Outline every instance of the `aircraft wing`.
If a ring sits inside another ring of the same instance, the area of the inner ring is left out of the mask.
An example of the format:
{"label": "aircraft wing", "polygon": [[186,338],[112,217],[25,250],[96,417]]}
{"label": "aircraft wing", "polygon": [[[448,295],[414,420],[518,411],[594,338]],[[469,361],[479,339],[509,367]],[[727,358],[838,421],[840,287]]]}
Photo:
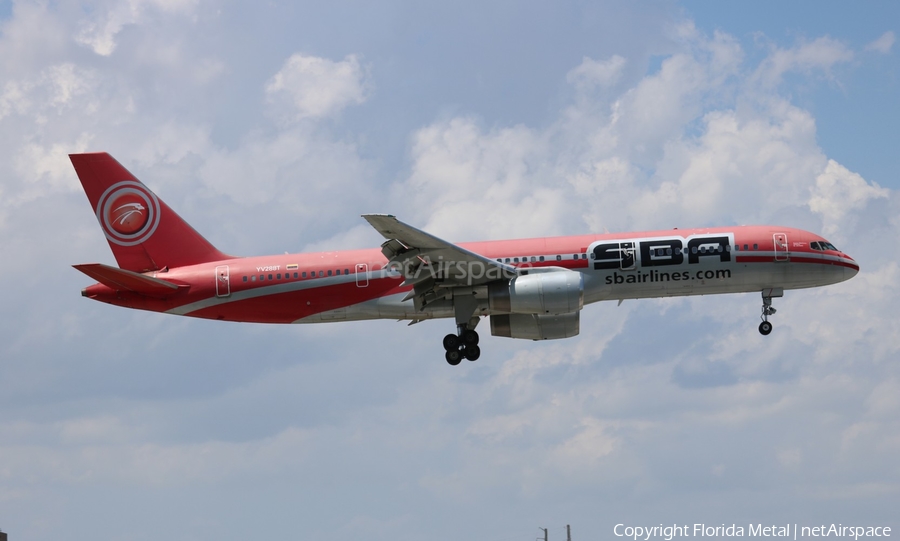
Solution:
{"label": "aircraft wing", "polygon": [[516,268],[467,250],[400,221],[392,215],[378,214],[366,214],[361,216],[388,240],[382,244],[382,251],[392,266],[401,272],[405,279],[404,285],[416,285],[416,293],[431,286],[438,285],[443,288],[482,285],[495,280],[512,277],[517,274]]}

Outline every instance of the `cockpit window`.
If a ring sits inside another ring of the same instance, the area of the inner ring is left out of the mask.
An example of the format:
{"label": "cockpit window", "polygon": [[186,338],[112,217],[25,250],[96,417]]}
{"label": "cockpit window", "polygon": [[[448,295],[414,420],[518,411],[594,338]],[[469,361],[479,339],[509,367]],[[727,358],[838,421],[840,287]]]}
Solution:
{"label": "cockpit window", "polygon": [[810,243],[810,247],[814,250],[824,251],[826,250],[835,251],[839,250],[832,244],[828,242],[824,241],[814,241]]}

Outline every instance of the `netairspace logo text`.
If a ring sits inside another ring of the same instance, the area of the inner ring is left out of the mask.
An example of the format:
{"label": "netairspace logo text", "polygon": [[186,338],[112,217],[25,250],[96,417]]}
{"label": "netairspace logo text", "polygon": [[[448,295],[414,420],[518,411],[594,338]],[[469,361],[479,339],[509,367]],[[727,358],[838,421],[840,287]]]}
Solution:
{"label": "netairspace logo text", "polygon": [[796,524],[774,525],[759,524],[749,524],[746,528],[735,524],[714,526],[703,524],[684,525],[674,524],[670,526],[632,526],[617,524],[614,528],[614,534],[618,537],[647,541],[656,538],[670,541],[679,537],[703,537],[712,538],[735,537],[766,537],[791,539],[828,537],[837,538],[850,538],[857,540],[861,538],[891,537],[891,528],[883,526],[845,526],[839,523],[837,524],[810,526],[800,526]]}

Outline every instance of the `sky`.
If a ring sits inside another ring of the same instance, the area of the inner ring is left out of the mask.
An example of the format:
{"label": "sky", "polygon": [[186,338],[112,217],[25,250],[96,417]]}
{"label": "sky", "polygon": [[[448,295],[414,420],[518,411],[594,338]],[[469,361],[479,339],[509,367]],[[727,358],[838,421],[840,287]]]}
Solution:
{"label": "sky", "polygon": [[[899,8],[895,2],[702,2],[698,1],[241,3],[195,0],[0,1],[0,270],[7,285],[0,294],[0,528],[13,539],[188,540],[215,539],[534,540],[548,527],[550,540],[564,539],[567,523],[574,539],[615,539],[614,525],[781,523],[900,527],[900,319],[898,131],[900,120]],[[757,332],[761,298],[754,294],[601,303],[585,307],[578,338],[537,343],[482,335],[480,361],[450,367],[439,342],[454,325],[441,319],[412,326],[393,321],[281,326],[213,322],[116,308],[79,297],[91,281],[69,265],[115,262],[66,154],[84,151],[108,151],[226,254],[246,255],[379,246],[383,239],[358,216],[381,211],[453,241],[746,224],[779,224],[819,232],[861,263],[858,277],[826,288],[785,292],[767,338]]]}

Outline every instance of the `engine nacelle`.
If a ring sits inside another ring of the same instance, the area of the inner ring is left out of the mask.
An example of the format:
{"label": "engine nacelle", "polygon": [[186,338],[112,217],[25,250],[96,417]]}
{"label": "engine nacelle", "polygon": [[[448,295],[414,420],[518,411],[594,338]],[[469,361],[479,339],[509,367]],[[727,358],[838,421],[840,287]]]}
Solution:
{"label": "engine nacelle", "polygon": [[568,338],[578,335],[580,331],[580,311],[568,314],[556,315],[524,314],[490,315],[491,335],[513,338],[539,340]]}
{"label": "engine nacelle", "polygon": [[580,311],[583,305],[584,282],[581,273],[562,269],[557,271],[545,272],[516,276],[507,283],[493,283],[488,286],[488,297],[490,310],[495,313],[534,314],[548,315],[569,314]]}

